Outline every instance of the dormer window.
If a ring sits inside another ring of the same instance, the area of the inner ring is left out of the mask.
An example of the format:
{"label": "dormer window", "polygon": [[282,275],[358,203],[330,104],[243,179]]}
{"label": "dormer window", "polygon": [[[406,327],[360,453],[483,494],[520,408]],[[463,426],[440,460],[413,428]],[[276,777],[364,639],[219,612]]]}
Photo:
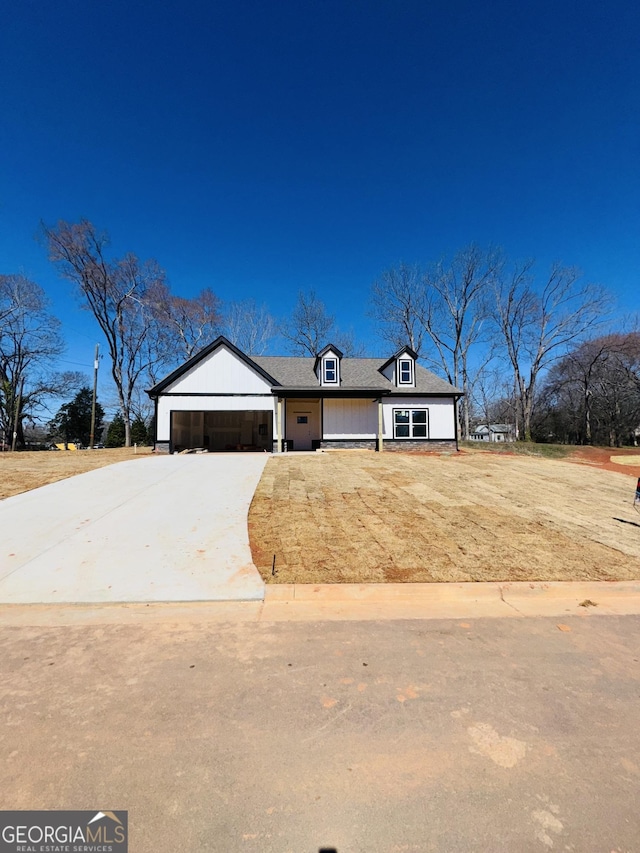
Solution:
{"label": "dormer window", "polygon": [[342,357],[342,353],[338,348],[333,345],[327,345],[316,357],[314,367],[314,371],[321,386],[339,386],[341,383],[340,370],[340,365]]}
{"label": "dormer window", "polygon": [[323,362],[323,380],[324,384],[333,384],[337,383],[337,359],[333,358],[325,358]]}
{"label": "dormer window", "polygon": [[379,369],[385,378],[396,387],[405,388],[416,388],[416,362],[418,358],[417,353],[407,346],[405,346],[388,359]]}
{"label": "dormer window", "polygon": [[398,361],[398,385],[413,385],[413,362],[411,359],[403,358]]}

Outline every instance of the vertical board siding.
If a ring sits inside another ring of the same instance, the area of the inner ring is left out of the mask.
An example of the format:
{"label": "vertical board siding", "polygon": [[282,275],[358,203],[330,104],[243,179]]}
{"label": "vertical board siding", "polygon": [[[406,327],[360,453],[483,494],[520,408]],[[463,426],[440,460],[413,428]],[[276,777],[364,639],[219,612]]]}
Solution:
{"label": "vertical board siding", "polygon": [[341,399],[335,400],[325,399],[323,413],[323,438],[328,439],[357,438],[377,438],[377,402],[373,402],[367,399]]}
{"label": "vertical board siding", "polygon": [[270,383],[252,369],[233,353],[225,347],[221,346],[166,388],[164,392],[177,393],[206,393],[214,390],[218,393],[269,393],[271,388]]}

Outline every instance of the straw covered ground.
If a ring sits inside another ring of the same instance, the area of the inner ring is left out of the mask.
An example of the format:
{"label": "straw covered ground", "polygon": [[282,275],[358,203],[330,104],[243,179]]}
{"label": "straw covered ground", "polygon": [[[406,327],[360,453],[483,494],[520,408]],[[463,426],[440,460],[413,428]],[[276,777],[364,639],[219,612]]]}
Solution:
{"label": "straw covered ground", "polygon": [[483,452],[463,452],[451,455],[344,452],[273,457],[268,463],[250,508],[249,527],[254,561],[266,581],[273,583],[320,583],[605,580],[640,579],[640,515],[632,506],[638,468],[612,463],[613,450],[592,458],[582,453],[570,461]]}
{"label": "straw covered ground", "polygon": [[72,451],[45,451],[7,452],[0,453],[0,500],[68,477],[128,459],[141,458],[151,452],[150,447],[138,448],[124,448]]}

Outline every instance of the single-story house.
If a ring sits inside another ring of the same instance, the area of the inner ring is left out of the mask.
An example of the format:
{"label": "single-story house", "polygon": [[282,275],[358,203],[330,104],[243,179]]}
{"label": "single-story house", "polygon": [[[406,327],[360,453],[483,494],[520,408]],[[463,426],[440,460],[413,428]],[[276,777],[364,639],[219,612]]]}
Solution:
{"label": "single-story house", "polygon": [[387,360],[371,358],[347,358],[335,345],[328,345],[315,357],[248,356],[221,335],[146,392],[155,403],[155,449],[164,453],[199,448],[210,451],[255,450],[274,452],[336,448],[361,448],[392,450],[427,449],[437,445],[457,448],[457,402],[462,392],[417,363],[417,354],[406,346]]}
{"label": "single-story house", "polygon": [[470,439],[476,441],[502,442],[507,441],[515,441],[517,437],[515,427],[509,424],[480,424],[473,429],[470,435]]}

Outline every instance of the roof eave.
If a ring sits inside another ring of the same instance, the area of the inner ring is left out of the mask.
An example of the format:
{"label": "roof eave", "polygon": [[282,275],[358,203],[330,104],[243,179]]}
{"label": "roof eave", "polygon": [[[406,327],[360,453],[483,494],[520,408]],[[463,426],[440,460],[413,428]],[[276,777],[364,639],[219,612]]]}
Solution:
{"label": "roof eave", "polygon": [[290,397],[298,396],[301,397],[371,397],[388,396],[392,390],[382,388],[360,387],[352,387],[328,388],[324,386],[296,387],[275,386],[271,389],[274,394]]}

